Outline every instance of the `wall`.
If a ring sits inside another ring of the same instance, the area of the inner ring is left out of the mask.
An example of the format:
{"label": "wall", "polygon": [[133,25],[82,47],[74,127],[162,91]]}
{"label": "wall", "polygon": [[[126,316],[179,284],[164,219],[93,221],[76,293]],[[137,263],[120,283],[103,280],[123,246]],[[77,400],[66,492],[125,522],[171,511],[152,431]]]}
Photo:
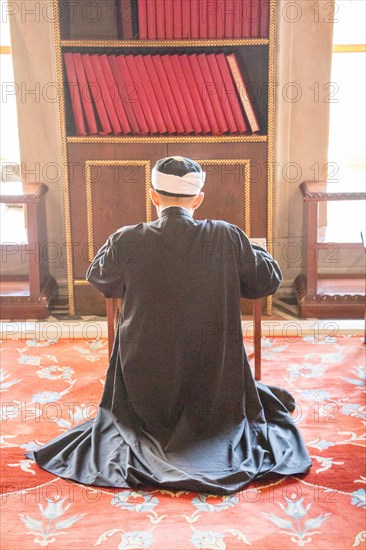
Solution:
{"label": "wall", "polygon": [[[274,255],[280,262],[284,276],[283,293],[290,292],[293,279],[301,270],[303,244],[302,231],[302,201],[298,186],[303,180],[314,180],[314,165],[319,166],[319,179],[324,179],[327,157],[329,114],[329,104],[325,101],[328,91],[323,88],[330,80],[333,23],[327,20],[331,19],[331,2],[324,0],[318,2],[319,9],[318,20],[312,8],[313,2],[281,0],[277,4],[276,87],[275,163],[274,200]],[[21,159],[28,170],[33,168],[36,162],[40,168],[41,178],[49,187],[46,204],[49,240],[59,244],[64,253],[65,234],[63,220],[63,199],[61,173],[57,179],[51,163],[61,166],[57,102],[52,101],[53,84],[56,80],[52,13],[44,8],[45,2],[16,0],[11,2],[13,13],[10,19],[13,43],[15,77],[19,86],[25,90],[34,88],[36,82],[40,91],[39,96],[18,93]],[[50,265],[51,273],[58,282],[61,295],[67,295],[66,278],[66,259],[63,253],[61,258]],[[319,101],[314,97],[314,84],[319,90]],[[34,176],[28,173],[26,178],[30,181]]]}

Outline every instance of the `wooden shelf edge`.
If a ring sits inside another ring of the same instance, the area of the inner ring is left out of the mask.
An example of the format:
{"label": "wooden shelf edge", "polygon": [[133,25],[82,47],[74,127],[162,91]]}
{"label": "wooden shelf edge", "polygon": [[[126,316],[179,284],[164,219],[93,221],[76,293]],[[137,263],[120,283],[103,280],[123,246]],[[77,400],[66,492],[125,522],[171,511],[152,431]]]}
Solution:
{"label": "wooden shelf edge", "polygon": [[211,136],[161,136],[157,137],[149,136],[122,137],[114,136],[109,137],[91,136],[83,137],[71,136],[67,137],[67,143],[148,143],[224,143],[243,142],[254,143],[267,142],[267,135],[257,135],[253,135]]}
{"label": "wooden shelf edge", "polygon": [[212,47],[216,46],[221,47],[269,45],[269,38],[243,38],[241,39],[213,39],[159,40],[102,40],[62,39],[60,42],[62,47],[97,48],[155,48],[160,47],[164,48],[173,47]]}

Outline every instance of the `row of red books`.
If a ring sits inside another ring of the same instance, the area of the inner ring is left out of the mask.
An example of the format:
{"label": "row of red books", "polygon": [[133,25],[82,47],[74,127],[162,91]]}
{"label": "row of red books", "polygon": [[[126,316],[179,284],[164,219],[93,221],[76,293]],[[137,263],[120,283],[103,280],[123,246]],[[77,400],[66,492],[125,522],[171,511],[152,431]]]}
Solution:
{"label": "row of red books", "polygon": [[264,37],[268,38],[269,30],[269,0],[138,0],[138,23],[140,39],[188,39]]}
{"label": "row of red books", "polygon": [[107,55],[70,53],[63,53],[77,135],[104,134],[211,134],[259,132],[260,127],[235,55],[214,54],[150,55]]}

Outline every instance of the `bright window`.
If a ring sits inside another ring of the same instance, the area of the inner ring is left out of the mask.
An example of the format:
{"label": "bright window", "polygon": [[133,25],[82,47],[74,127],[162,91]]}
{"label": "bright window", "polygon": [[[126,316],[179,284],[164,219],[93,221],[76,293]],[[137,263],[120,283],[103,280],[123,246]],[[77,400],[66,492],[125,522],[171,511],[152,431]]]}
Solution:
{"label": "bright window", "polygon": [[[328,180],[338,184],[341,189],[345,191],[365,190],[365,121],[366,117],[365,108],[365,95],[366,41],[365,36],[366,4],[365,0],[336,0],[335,4],[332,65],[331,72],[332,94],[330,102],[330,130],[328,154],[329,167]],[[360,240],[360,231],[365,232],[365,203],[361,201],[345,202],[340,203],[329,201],[327,205],[327,240],[337,242],[356,242]]]}

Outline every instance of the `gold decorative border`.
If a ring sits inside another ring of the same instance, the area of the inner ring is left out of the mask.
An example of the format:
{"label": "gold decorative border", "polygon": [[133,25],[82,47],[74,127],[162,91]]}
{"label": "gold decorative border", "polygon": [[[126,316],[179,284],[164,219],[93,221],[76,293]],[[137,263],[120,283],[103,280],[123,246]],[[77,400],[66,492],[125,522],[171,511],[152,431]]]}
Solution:
{"label": "gold decorative border", "polygon": [[[268,71],[268,127],[267,134],[268,138],[267,153],[268,162],[267,185],[267,251],[272,254],[273,244],[273,195],[274,173],[274,145],[275,111],[275,88],[274,84],[275,80],[275,30],[276,0],[270,0],[269,27],[269,48]],[[266,311],[267,315],[272,315],[272,296],[269,296],[266,301]]]}
{"label": "gold decorative border", "polygon": [[66,121],[65,109],[63,67],[60,27],[59,0],[52,0],[55,47],[56,75],[58,89],[60,90],[59,107],[60,141],[61,149],[62,177],[65,229],[67,278],[69,305],[69,315],[75,315],[75,302],[73,280],[73,267],[72,248],[71,225],[70,204],[69,181],[68,167],[67,146]]}
{"label": "gold decorative border", "polygon": [[231,166],[236,165],[244,165],[244,208],[244,230],[246,234],[250,237],[251,231],[251,214],[250,203],[251,199],[250,194],[250,159],[198,159],[197,162],[203,165],[227,165]]}
{"label": "gold decorative border", "polygon": [[93,220],[92,195],[92,190],[91,186],[92,182],[91,177],[91,168],[94,166],[141,166],[145,167],[145,187],[146,209],[146,221],[151,222],[151,205],[149,193],[150,183],[151,164],[149,160],[85,160],[85,186],[86,198],[87,220],[87,231],[88,253],[88,259],[91,263],[95,255],[94,251]]}
{"label": "gold decorative border", "polygon": [[106,137],[93,136],[83,137],[71,136],[67,138],[67,143],[212,143],[225,142],[229,143],[242,142],[267,142],[267,135],[246,135],[208,136],[161,136],[157,137],[149,136],[132,136],[120,137],[116,136]]}
{"label": "gold decorative border", "polygon": [[118,40],[101,40],[97,41],[65,39],[61,41],[61,46],[66,47],[93,48],[155,48],[160,47],[162,48],[173,47],[223,47],[246,46],[269,45],[269,39],[265,38],[244,38],[242,39],[205,39],[197,40],[193,39],[179,40],[134,40],[130,41]]}

